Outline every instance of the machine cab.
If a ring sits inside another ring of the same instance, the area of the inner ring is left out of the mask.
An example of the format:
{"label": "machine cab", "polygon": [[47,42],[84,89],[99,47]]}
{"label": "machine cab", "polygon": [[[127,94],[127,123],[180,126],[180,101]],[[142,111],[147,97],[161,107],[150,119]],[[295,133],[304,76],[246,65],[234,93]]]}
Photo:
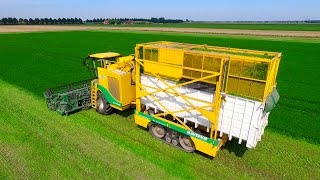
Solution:
{"label": "machine cab", "polygon": [[118,58],[122,56],[118,53],[112,52],[106,52],[104,53],[99,53],[88,55],[88,57],[84,59],[83,64],[91,71],[92,75],[96,78],[98,77],[98,73],[97,68],[107,68],[107,66],[117,61]]}

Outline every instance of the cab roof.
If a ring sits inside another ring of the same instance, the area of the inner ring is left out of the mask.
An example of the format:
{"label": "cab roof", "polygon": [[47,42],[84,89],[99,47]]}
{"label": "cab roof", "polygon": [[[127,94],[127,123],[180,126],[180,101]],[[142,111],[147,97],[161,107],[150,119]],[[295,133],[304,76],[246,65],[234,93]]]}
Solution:
{"label": "cab roof", "polygon": [[89,55],[90,58],[103,59],[115,57],[119,57],[122,56],[118,53],[112,52],[107,52],[103,53],[98,53]]}

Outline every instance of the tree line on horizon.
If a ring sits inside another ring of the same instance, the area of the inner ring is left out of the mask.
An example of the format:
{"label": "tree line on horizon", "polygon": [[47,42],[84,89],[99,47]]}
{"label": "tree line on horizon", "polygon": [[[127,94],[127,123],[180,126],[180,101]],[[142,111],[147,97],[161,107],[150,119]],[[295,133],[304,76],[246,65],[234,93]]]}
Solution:
{"label": "tree line on horizon", "polygon": [[[189,21],[188,19],[184,21],[180,19],[174,19],[156,18],[152,18],[148,19],[144,18],[100,18],[88,19],[84,21],[80,18],[57,18],[59,19],[51,18],[34,18],[25,19],[21,18],[17,19],[18,18],[7,17],[9,18],[4,18],[0,19],[0,25],[44,25],[67,24],[79,24],[90,23],[101,24],[105,22],[106,21],[108,21],[108,24],[123,24],[127,23],[131,21],[136,24],[141,23],[158,23],[162,24],[169,23],[173,23],[194,22],[211,22],[209,21]],[[214,21],[212,22],[219,23],[320,23],[320,20],[304,20],[300,21]]]}
{"label": "tree line on horizon", "polygon": [[27,19],[19,18],[20,19],[15,18],[7,17],[9,18],[4,18],[0,19],[0,24],[5,25],[45,25],[64,24],[83,24],[83,22],[81,18],[60,18],[56,19],[50,18],[37,18],[33,19],[31,18]]}
{"label": "tree line on horizon", "polygon": [[106,21],[106,20],[109,21],[109,24],[119,24],[124,23],[130,21],[138,23],[164,23],[180,23],[184,22],[183,20],[179,19],[166,19],[162,17],[160,18],[152,18],[148,19],[144,18],[104,18],[96,18],[91,20],[87,19],[86,22],[87,23],[102,23]]}
{"label": "tree line on horizon", "polygon": [[100,24],[104,23],[106,20],[111,24],[121,24],[130,21],[138,23],[140,22],[143,23],[181,23],[185,21],[178,19],[153,18],[149,19],[143,18],[100,18],[88,19],[84,21],[80,18],[57,18],[59,19],[53,18],[34,18],[25,19],[21,18],[17,19],[18,18],[7,17],[9,18],[4,18],[0,19],[0,25],[45,25],[66,24],[73,24],[94,23]]}

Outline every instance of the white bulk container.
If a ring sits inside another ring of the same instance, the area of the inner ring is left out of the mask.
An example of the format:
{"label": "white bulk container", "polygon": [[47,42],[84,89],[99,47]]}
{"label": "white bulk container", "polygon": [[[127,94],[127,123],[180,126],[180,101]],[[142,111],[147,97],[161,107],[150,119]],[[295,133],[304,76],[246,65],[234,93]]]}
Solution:
{"label": "white bulk container", "polygon": [[[229,95],[227,95],[226,100],[221,105],[218,128],[221,137],[223,133],[228,134],[230,141],[233,137],[239,139],[239,143],[246,140],[246,146],[249,148],[254,148],[261,137],[268,122],[268,113],[263,113],[264,106],[261,102]],[[154,108],[156,113],[159,110],[167,112],[166,108],[171,111],[177,111],[190,108],[190,105],[183,98],[175,96],[171,93],[163,92],[159,92],[155,94],[156,98],[165,108],[158,103],[150,96],[141,98],[141,103],[145,105],[148,108]],[[199,90],[188,87],[177,87],[173,90],[188,97],[204,101],[204,102],[188,99],[192,104],[199,107],[207,105],[205,102],[214,102],[214,95],[213,89],[211,92],[207,90]],[[185,123],[189,121],[194,123],[196,128],[200,125],[206,127],[208,132],[211,126],[211,122],[198,111],[195,110],[181,112],[175,113],[175,116],[183,118]],[[152,76],[141,74],[141,83],[145,90],[150,93],[158,90],[156,89],[164,89],[169,87],[167,85],[158,79]],[[174,81],[166,80],[164,81],[170,86],[175,86],[176,84]],[[208,110],[213,110],[210,108],[205,108]],[[152,88],[144,87],[145,86],[153,87]]]}

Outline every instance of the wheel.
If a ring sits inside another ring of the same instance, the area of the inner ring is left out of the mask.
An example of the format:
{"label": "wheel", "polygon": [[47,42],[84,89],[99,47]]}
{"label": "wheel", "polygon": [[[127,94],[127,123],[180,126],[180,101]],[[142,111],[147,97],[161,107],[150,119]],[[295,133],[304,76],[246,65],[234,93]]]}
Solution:
{"label": "wheel", "polygon": [[107,115],[112,113],[113,109],[110,104],[111,103],[108,103],[105,99],[102,94],[100,94],[98,95],[97,106],[97,110],[96,108],[97,112],[99,112],[101,114]]}
{"label": "wheel", "polygon": [[174,138],[172,139],[172,143],[174,146],[178,146],[179,142],[178,138]]}
{"label": "wheel", "polygon": [[179,142],[181,146],[185,151],[189,152],[193,152],[195,149],[194,144],[190,137],[184,135],[180,135],[179,138]]}
{"label": "wheel", "polygon": [[154,110],[150,109],[148,111],[149,116],[150,115],[154,115],[155,114]]}
{"label": "wheel", "polygon": [[157,138],[161,139],[166,135],[166,131],[163,126],[156,124],[152,124],[150,128],[150,131],[153,136]]}
{"label": "wheel", "polygon": [[133,109],[137,108],[136,107],[136,105],[134,104],[130,104],[130,108]]}
{"label": "wheel", "polygon": [[172,138],[171,137],[171,136],[168,132],[165,137],[166,142],[171,143]]}

